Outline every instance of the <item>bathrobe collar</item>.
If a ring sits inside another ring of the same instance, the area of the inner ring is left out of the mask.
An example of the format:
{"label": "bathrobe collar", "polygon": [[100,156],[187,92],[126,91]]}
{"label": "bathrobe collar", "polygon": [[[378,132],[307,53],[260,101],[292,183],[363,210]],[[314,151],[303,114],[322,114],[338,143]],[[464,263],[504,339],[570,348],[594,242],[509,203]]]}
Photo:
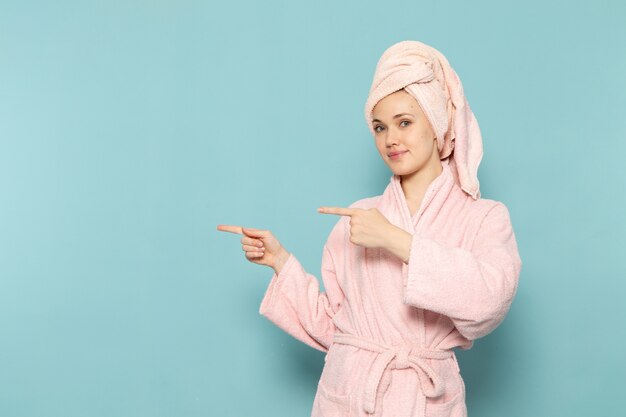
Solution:
{"label": "bathrobe collar", "polygon": [[389,184],[383,194],[383,206],[390,204],[395,206],[396,216],[399,212],[402,222],[401,227],[411,233],[414,233],[418,222],[426,210],[433,211],[438,211],[443,205],[456,185],[452,172],[447,160],[442,160],[443,171],[429,185],[426,190],[420,206],[415,214],[411,217],[407,201],[401,186],[401,177],[395,174],[391,176]]}

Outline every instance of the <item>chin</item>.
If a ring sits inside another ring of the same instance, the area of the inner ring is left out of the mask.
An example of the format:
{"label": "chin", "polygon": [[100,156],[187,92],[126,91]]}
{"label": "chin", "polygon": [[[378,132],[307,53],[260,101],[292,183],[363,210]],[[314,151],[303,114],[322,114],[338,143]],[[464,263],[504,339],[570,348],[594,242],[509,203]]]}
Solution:
{"label": "chin", "polygon": [[415,167],[409,168],[404,168],[396,166],[390,165],[388,165],[389,168],[394,175],[404,176],[412,174],[420,170],[419,168],[413,168]]}

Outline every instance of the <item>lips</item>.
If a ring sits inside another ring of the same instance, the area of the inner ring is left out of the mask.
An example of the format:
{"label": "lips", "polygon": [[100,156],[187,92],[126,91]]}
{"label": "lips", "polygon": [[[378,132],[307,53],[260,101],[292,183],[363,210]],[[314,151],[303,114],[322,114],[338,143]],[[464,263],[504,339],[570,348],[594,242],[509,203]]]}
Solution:
{"label": "lips", "polygon": [[387,155],[391,158],[392,158],[399,155],[406,153],[408,151],[398,151],[394,152],[391,152]]}

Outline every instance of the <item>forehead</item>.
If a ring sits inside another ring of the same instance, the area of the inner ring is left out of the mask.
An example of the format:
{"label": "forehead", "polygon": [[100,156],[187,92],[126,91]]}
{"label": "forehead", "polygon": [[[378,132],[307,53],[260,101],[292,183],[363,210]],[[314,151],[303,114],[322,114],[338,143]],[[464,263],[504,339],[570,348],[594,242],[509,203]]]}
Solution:
{"label": "forehead", "polygon": [[396,114],[401,112],[416,115],[416,116],[421,114],[421,110],[416,100],[408,93],[402,89],[386,96],[377,103],[372,110],[372,114],[374,118],[388,117],[392,117]]}

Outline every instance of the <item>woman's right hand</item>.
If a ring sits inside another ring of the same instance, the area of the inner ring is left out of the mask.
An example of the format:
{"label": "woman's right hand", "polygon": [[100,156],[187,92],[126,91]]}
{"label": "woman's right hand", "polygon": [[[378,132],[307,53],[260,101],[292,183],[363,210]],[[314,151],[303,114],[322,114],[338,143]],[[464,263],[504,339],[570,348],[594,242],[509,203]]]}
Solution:
{"label": "woman's right hand", "polygon": [[278,274],[289,256],[289,254],[269,230],[263,230],[252,228],[245,228],[240,226],[222,225],[218,225],[216,230],[234,233],[242,235],[241,241],[243,250],[247,259],[251,262],[273,268]]}

